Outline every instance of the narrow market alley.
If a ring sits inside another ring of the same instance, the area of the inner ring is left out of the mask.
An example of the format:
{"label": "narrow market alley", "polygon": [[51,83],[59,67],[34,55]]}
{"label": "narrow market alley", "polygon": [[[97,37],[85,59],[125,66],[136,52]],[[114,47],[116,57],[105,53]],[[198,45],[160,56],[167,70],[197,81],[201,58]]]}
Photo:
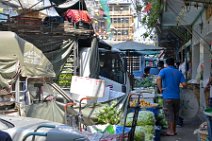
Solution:
{"label": "narrow market alley", "polygon": [[[212,0],[0,0],[0,141],[107,141],[212,141]],[[175,121],[178,125],[176,129]]]}

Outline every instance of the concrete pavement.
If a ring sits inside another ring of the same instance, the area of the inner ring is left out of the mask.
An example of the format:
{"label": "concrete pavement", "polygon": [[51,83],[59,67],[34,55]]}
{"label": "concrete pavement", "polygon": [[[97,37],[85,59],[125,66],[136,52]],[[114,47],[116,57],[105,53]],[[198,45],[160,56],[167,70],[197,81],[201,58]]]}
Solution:
{"label": "concrete pavement", "polygon": [[195,118],[187,120],[184,120],[184,126],[179,128],[177,128],[177,135],[175,136],[161,136],[160,140],[163,141],[197,141],[198,138],[197,135],[194,134],[194,130],[199,128],[199,125],[202,123],[206,120],[203,115],[199,115],[195,117]]}

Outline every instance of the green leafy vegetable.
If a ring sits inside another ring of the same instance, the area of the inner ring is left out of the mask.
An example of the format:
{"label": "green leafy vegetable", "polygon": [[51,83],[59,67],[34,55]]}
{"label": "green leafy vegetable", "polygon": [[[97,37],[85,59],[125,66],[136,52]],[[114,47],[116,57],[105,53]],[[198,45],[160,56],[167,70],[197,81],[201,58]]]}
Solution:
{"label": "green leafy vegetable", "polygon": [[135,131],[135,132],[134,136],[135,134],[134,139],[136,141],[145,141],[145,130],[140,126],[136,126]]}
{"label": "green leafy vegetable", "polygon": [[[137,121],[137,126],[146,125],[155,125],[155,120],[154,113],[150,111],[139,111],[139,113]],[[134,113],[132,112],[128,114],[126,120],[126,126],[131,126],[133,121],[133,117]],[[121,122],[122,125],[124,125],[124,118]]]}
{"label": "green leafy vegetable", "polygon": [[104,124],[108,123],[114,125],[119,123],[120,121],[120,119],[121,111],[119,110],[115,107],[115,103],[111,104],[110,106],[106,105],[102,110],[98,111],[97,116],[97,123],[100,124]]}

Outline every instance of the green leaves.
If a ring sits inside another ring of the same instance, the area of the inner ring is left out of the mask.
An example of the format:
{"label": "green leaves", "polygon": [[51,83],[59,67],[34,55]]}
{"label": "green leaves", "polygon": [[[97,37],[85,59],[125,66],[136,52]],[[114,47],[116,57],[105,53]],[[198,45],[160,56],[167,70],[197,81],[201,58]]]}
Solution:
{"label": "green leaves", "polygon": [[70,87],[72,76],[72,74],[66,73],[61,73],[58,78],[57,83],[62,87]]}
{"label": "green leaves", "polygon": [[108,123],[114,125],[119,123],[120,121],[120,119],[121,111],[116,108],[115,105],[116,104],[112,104],[109,106],[107,105],[101,110],[97,113],[97,122],[100,124],[104,124]]}
{"label": "green leaves", "polygon": [[145,39],[146,38],[148,37],[153,38],[151,37],[152,33],[152,29],[156,26],[157,22],[160,17],[161,6],[162,8],[160,1],[158,0],[147,0],[149,1],[144,1],[144,5],[143,6],[137,5],[137,7],[145,7],[145,6],[147,2],[151,3],[152,7],[151,5],[150,13],[149,11],[145,16],[144,14],[141,20],[141,23],[145,26],[147,27],[147,31],[142,35]]}

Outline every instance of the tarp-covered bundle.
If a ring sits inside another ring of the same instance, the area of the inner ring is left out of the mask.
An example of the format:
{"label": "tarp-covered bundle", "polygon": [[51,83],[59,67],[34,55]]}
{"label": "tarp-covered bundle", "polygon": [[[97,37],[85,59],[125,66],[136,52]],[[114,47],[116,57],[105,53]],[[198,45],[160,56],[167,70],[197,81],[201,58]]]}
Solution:
{"label": "tarp-covered bundle", "polygon": [[16,57],[6,58],[8,57],[0,57],[0,89],[2,89],[9,88],[10,86],[16,78],[16,77],[19,73],[19,62]]}
{"label": "tarp-covered bundle", "polygon": [[[56,72],[56,76],[60,74],[68,58],[71,58],[76,63],[69,64],[71,69],[72,68],[79,68],[77,76],[78,75],[86,77],[96,78],[100,75],[98,75],[99,71],[98,50],[99,47],[107,47],[107,46],[98,41],[99,40],[95,37],[85,36],[86,37],[80,36],[75,36],[75,37],[59,35],[55,36],[43,34],[42,35],[38,34],[39,35],[33,34],[34,35],[21,34],[21,37],[32,43],[38,47],[52,63],[54,67],[54,71]],[[80,56],[79,52],[83,50],[84,49],[90,49],[84,57]]]}
{"label": "tarp-covered bundle", "polygon": [[[53,69],[53,65],[50,62],[40,50],[32,44],[19,37],[19,36],[12,32],[8,31],[1,31],[0,34],[0,54],[1,58],[0,61],[1,69],[8,70],[11,68],[13,68],[9,70],[17,71],[19,68],[21,76],[26,77],[55,77],[55,73]],[[1,71],[1,78],[2,76],[5,80],[12,76],[2,74],[2,72],[6,72],[5,71]],[[19,62],[20,64],[20,69],[19,66],[14,62]],[[8,63],[5,62],[9,61],[8,62]]]}

